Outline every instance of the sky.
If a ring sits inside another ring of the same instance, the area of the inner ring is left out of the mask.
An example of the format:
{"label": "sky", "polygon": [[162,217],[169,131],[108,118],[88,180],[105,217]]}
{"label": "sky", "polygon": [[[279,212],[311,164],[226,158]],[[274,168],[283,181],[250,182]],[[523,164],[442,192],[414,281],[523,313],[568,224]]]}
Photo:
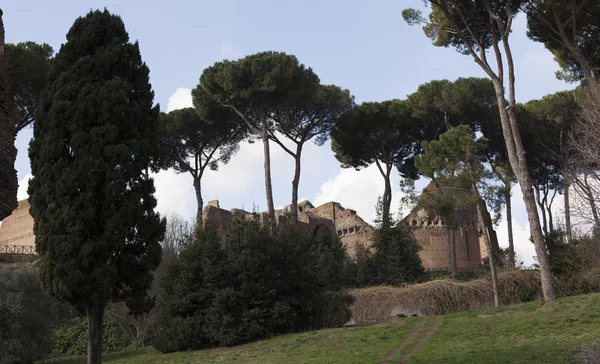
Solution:
{"label": "sky", "polygon": [[[165,111],[191,106],[190,90],[197,86],[200,75],[205,68],[224,59],[237,59],[246,55],[268,50],[281,51],[296,55],[300,61],[314,70],[324,84],[334,84],[350,90],[358,103],[403,98],[417,90],[418,86],[431,80],[486,76],[470,57],[459,54],[454,49],[434,47],[418,26],[407,26],[400,14],[406,6],[424,9],[422,0],[385,0],[371,1],[349,0],[252,0],[189,1],[125,0],[116,1],[66,0],[19,0],[2,4],[7,43],[25,41],[46,42],[58,51],[75,19],[92,10],[105,8],[122,17],[131,40],[139,42],[142,57],[149,67],[156,102]],[[332,153],[330,143],[319,147],[310,143],[304,150],[299,198],[310,200],[315,206],[332,200],[355,210],[367,221],[373,221],[377,196],[383,193],[383,179],[374,165],[361,171],[342,169]],[[220,200],[220,207],[266,210],[262,148],[260,143],[244,144],[229,163],[215,172],[209,170],[203,180],[203,200]],[[525,17],[516,18],[511,38],[516,71],[517,102],[523,102],[575,86],[555,79],[558,66],[544,46],[527,39]],[[164,170],[155,176],[159,212],[166,215],[175,213],[192,220],[196,207],[191,177]],[[276,208],[291,202],[291,183],[294,171],[293,159],[272,143],[273,194]],[[533,263],[534,249],[529,240],[529,228],[520,190],[517,185],[513,190],[513,221],[516,251],[527,266]],[[19,199],[25,198],[30,169],[27,148],[32,135],[31,129],[26,129],[17,136],[18,155],[16,165],[20,182]],[[401,197],[398,175],[393,177],[393,211],[397,211]],[[501,246],[508,246],[505,218],[496,229]],[[555,205],[560,214],[561,199],[557,198]]]}

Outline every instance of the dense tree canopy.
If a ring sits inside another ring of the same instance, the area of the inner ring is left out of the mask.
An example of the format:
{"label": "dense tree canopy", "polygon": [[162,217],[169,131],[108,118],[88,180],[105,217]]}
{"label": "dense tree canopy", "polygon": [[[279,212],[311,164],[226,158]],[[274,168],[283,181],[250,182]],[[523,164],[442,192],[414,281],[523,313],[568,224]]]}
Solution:
{"label": "dense tree canopy", "polygon": [[146,295],[153,278],[152,272],[159,264],[161,257],[160,241],[164,235],[165,223],[155,211],[154,184],[148,172],[154,147],[158,144],[158,106],[153,106],[153,92],[149,83],[149,69],[142,61],[137,43],[130,43],[122,19],[105,10],[91,12],[75,21],[67,35],[67,40],[53,61],[49,73],[49,86],[43,93],[35,114],[34,135],[29,151],[33,176],[28,189],[36,239],[36,250],[40,256],[39,277],[45,290],[87,314],[89,326],[88,363],[100,363],[103,312],[108,300],[124,300],[133,311],[146,308]]}
{"label": "dense tree canopy", "polygon": [[188,173],[192,176],[197,200],[197,221],[201,219],[202,215],[203,201],[201,185],[201,181],[206,169],[217,170],[220,164],[227,164],[232,156],[238,151],[240,141],[244,138],[246,129],[244,124],[237,122],[237,116],[231,110],[213,104],[207,99],[204,103],[197,102],[198,107],[202,107],[201,117],[195,108],[186,108],[173,111],[167,114],[161,114],[161,144],[165,149],[162,164],[166,168],[172,168],[179,173]]}
{"label": "dense tree canopy", "polygon": [[6,55],[8,59],[10,86],[9,92],[17,106],[17,118],[15,121],[16,132],[18,132],[32,123],[34,119],[34,112],[39,103],[41,93],[47,85],[47,76],[53,51],[52,47],[46,43],[40,44],[32,42],[24,42],[16,44],[6,44],[5,49]]}
{"label": "dense tree canopy", "polygon": [[279,52],[261,52],[241,59],[237,61],[226,61],[218,62],[204,70],[200,78],[200,83],[192,92],[195,106],[203,92],[213,101],[234,111],[253,134],[262,139],[264,154],[265,186],[271,230],[275,230],[275,218],[270,167],[270,153],[269,138],[276,138],[272,117],[276,110],[294,97],[298,98],[316,92],[320,81],[317,75],[309,68],[300,63],[296,57]]}
{"label": "dense tree canopy", "polygon": [[342,167],[359,169],[367,167],[372,164],[376,164],[385,181],[385,190],[383,196],[383,221],[389,221],[389,211],[392,197],[391,184],[391,173],[394,166],[403,177],[416,178],[418,173],[414,165],[414,157],[420,153],[420,142],[425,138],[418,120],[414,118],[407,102],[402,100],[391,100],[379,103],[375,102],[363,103],[344,115],[339,122],[331,132],[332,146],[336,159],[342,163]]}
{"label": "dense tree canopy", "polygon": [[600,50],[598,46],[598,39],[600,39],[600,2],[593,0],[528,0],[523,2],[522,7],[527,15],[528,36],[535,41],[543,43],[549,51],[551,51],[562,70],[557,73],[557,78],[572,82],[584,79],[598,79],[600,71]]}
{"label": "dense tree canopy", "polygon": [[273,115],[274,126],[276,131],[282,134],[295,144],[295,150],[287,148],[277,137],[274,132],[270,130],[270,138],[278,144],[295,159],[295,171],[292,183],[292,202],[291,206],[292,214],[297,215],[298,190],[301,172],[301,157],[304,144],[312,138],[317,145],[323,145],[328,138],[331,130],[336,124],[341,116],[354,106],[354,98],[348,90],[343,90],[337,86],[331,85],[319,85],[315,90],[310,84],[309,87],[299,88],[286,97],[276,109]]}

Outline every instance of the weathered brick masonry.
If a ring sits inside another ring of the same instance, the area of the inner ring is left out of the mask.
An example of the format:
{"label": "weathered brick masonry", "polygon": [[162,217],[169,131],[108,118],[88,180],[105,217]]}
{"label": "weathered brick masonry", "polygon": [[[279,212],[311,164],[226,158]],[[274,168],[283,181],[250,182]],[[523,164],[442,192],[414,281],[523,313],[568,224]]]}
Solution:
{"label": "weathered brick masonry", "polygon": [[18,183],[16,171],[14,166],[16,155],[16,149],[14,145],[15,137],[15,126],[14,122],[15,108],[9,94],[8,66],[4,50],[5,41],[4,32],[4,27],[2,19],[2,11],[0,8],[0,221],[8,216],[17,206],[17,195]]}

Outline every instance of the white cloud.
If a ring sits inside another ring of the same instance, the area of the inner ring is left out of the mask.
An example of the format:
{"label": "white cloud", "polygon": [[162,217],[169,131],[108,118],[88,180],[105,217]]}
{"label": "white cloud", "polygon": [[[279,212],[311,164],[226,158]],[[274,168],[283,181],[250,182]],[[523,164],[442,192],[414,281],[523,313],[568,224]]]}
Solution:
{"label": "white cloud", "polygon": [[19,181],[19,185],[17,195],[17,199],[20,201],[28,198],[28,194],[27,192],[29,180],[32,178],[32,174],[30,173],[26,175]]}
{"label": "white cloud", "polygon": [[191,93],[191,89],[182,87],[177,89],[168,99],[167,112],[188,107],[192,107],[193,105]]}
{"label": "white cloud", "polygon": [[[330,201],[335,201],[341,203],[344,207],[354,209],[366,222],[372,222],[376,216],[375,207],[378,196],[383,194],[385,183],[376,165],[372,165],[360,171],[352,169],[340,169],[338,175],[322,184],[320,190],[314,199],[313,204],[317,206]],[[396,213],[399,208],[399,202],[402,194],[397,186],[399,186],[397,178],[392,178],[392,201],[391,212]]]}

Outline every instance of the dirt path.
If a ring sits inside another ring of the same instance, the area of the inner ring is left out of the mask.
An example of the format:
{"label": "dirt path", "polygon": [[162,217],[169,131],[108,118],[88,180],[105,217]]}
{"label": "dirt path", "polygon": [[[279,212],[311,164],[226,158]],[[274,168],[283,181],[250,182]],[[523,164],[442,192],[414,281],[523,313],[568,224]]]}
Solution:
{"label": "dirt path", "polygon": [[418,344],[405,356],[401,359],[400,363],[402,364],[406,364],[411,357],[430,339],[433,334],[438,328],[441,322],[441,316],[437,316],[433,325],[429,327],[429,328],[424,336]]}
{"label": "dirt path", "polygon": [[419,324],[414,327],[400,345],[395,348],[385,359],[380,362],[382,364],[387,364],[389,360],[390,360],[398,353],[402,350],[416,337],[423,331],[427,319],[428,318],[424,317]]}

